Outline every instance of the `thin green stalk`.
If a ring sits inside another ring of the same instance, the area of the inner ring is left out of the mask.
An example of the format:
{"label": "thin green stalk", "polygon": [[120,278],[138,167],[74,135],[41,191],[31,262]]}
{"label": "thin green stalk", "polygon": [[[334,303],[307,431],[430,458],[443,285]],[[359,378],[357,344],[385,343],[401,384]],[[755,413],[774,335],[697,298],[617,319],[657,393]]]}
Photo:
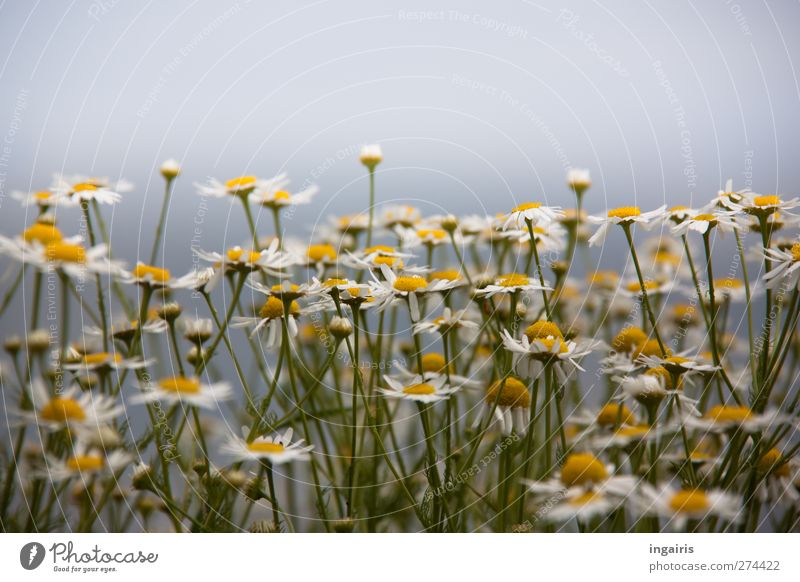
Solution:
{"label": "thin green stalk", "polygon": [[172,192],[173,178],[166,178],[165,188],[158,224],[155,233],[155,237],[150,256],[150,265],[154,265],[156,261],[156,257],[163,234],[164,226]]}

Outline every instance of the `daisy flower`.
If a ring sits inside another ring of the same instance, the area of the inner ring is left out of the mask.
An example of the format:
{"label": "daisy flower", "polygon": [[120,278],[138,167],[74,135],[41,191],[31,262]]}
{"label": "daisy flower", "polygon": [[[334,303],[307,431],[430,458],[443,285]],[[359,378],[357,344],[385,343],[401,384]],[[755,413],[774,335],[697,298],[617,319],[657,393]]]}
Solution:
{"label": "daisy flower", "polygon": [[412,377],[402,382],[396,380],[387,375],[383,375],[384,381],[388,388],[379,388],[378,391],[389,398],[408,400],[426,404],[448,399],[450,395],[457,391],[457,387],[445,386],[446,378],[443,374],[436,378],[428,379],[418,375]]}
{"label": "daisy flower", "polygon": [[698,373],[702,374],[713,373],[721,368],[708,363],[705,359],[697,356],[693,357],[687,357],[693,350],[687,350],[678,354],[664,357],[657,355],[640,354],[635,361],[643,364],[649,368],[657,368],[662,367],[670,373],[675,375],[694,374]]}
{"label": "daisy flower", "polygon": [[[418,294],[433,290],[428,288],[429,284],[426,279],[418,275],[403,275],[399,276],[385,265],[381,265],[381,272],[384,280],[379,279],[372,273],[371,291],[379,303],[377,308],[380,312],[385,309],[396,300],[403,300],[407,302],[413,322],[417,322],[420,318]],[[440,284],[439,288],[444,287]]]}
{"label": "daisy flower", "polygon": [[65,359],[64,369],[85,372],[93,371],[100,372],[107,372],[113,370],[124,370],[128,369],[132,370],[146,368],[152,361],[146,360],[136,357],[125,360],[119,352],[104,352],[80,353],[72,348],[70,348]]}
{"label": "daisy flower", "polygon": [[517,230],[526,230],[529,223],[534,226],[541,223],[547,224],[557,220],[564,215],[560,207],[553,207],[545,206],[539,202],[527,202],[516,206],[502,222],[502,230],[516,229]]}
{"label": "daisy flower", "polygon": [[264,182],[258,185],[249,197],[251,201],[257,204],[276,210],[286,207],[304,205],[310,204],[313,200],[314,196],[319,192],[319,188],[315,185],[311,185],[300,191],[292,193],[285,188],[288,184],[288,179],[284,183],[280,185],[273,180]]}
{"label": "daisy flower", "polygon": [[736,213],[717,209],[709,211],[693,211],[680,223],[672,227],[672,233],[677,236],[681,236],[686,235],[690,230],[704,235],[714,228],[717,228],[721,233],[737,231],[742,227],[734,220]]}
{"label": "daisy flower", "polygon": [[65,428],[96,428],[102,425],[110,424],[116,417],[124,411],[124,407],[118,404],[115,399],[101,394],[81,391],[79,387],[73,386],[69,387],[60,394],[52,395],[48,392],[43,382],[38,379],[34,379],[30,386],[30,395],[34,410],[20,410],[19,415],[26,421],[35,423],[48,430],[56,431]]}
{"label": "daisy flower", "polygon": [[85,201],[96,201],[101,204],[114,204],[122,200],[121,193],[131,191],[133,185],[123,179],[115,183],[106,178],[89,177],[78,175],[72,176],[56,175],[51,189],[54,194],[55,203],[70,206],[76,206]]}
{"label": "daisy flower", "polygon": [[408,249],[423,245],[427,247],[432,247],[450,244],[450,239],[448,233],[444,230],[440,228],[420,226],[415,228],[409,228],[397,227],[396,230],[400,239],[402,248]]}
{"label": "daisy flower", "polygon": [[131,403],[138,403],[166,402],[172,404],[182,403],[188,405],[212,410],[218,408],[218,402],[233,398],[233,392],[229,384],[224,382],[209,384],[203,384],[198,378],[181,376],[161,378],[156,384],[149,389],[131,397]]}
{"label": "daisy flower", "polygon": [[642,213],[639,207],[635,206],[629,207],[622,207],[614,209],[608,211],[606,217],[600,217],[590,216],[586,219],[592,223],[600,225],[598,229],[589,239],[589,245],[593,246],[603,243],[611,226],[616,225],[627,227],[636,224],[648,229],[663,217],[663,213],[667,206],[664,206],[652,211]]}
{"label": "daisy flower", "polygon": [[576,194],[580,195],[591,187],[592,183],[589,169],[569,168],[566,177],[566,182],[569,188],[573,190]]}
{"label": "daisy flower", "polygon": [[523,292],[553,291],[552,287],[547,286],[547,281],[544,287],[533,279],[524,274],[516,273],[508,273],[495,278],[493,282],[475,291],[476,295],[488,298],[498,294],[507,294]]}
{"label": "daisy flower", "polygon": [[591,353],[592,349],[597,346],[597,342],[591,341],[580,344],[573,341],[569,341],[560,336],[534,336],[530,340],[527,334],[522,336],[521,340],[515,340],[507,330],[503,330],[502,339],[504,347],[511,352],[514,358],[514,368],[517,373],[526,378],[538,378],[546,364],[556,364],[555,369],[562,382],[567,380],[568,371],[563,367],[569,365],[569,372],[576,370],[585,371],[579,364],[580,359]]}
{"label": "daisy flower", "polygon": [[362,146],[360,151],[359,158],[362,164],[367,167],[370,171],[374,170],[376,166],[382,162],[383,156],[381,146],[377,144],[368,144]]}
{"label": "daisy flower", "polygon": [[[455,374],[453,362],[450,363],[449,371],[445,365],[445,358],[441,353],[429,352],[421,356],[422,371],[425,383],[443,378],[447,381],[451,388],[455,390],[463,387],[472,388],[478,388],[481,384],[476,380]],[[395,367],[398,379],[406,384],[412,383],[419,379],[419,374],[411,371],[401,364],[396,362]]]}
{"label": "daisy flower", "polygon": [[697,212],[685,205],[676,205],[664,210],[663,220],[671,222],[678,226]]}
{"label": "daisy flower", "polygon": [[729,405],[720,404],[712,406],[702,417],[692,417],[687,420],[687,426],[706,432],[725,433],[736,430],[740,430],[747,433],[760,431],[787,423],[791,420],[785,415],[777,411],[768,411],[764,413],[758,413],[743,405]]}
{"label": "daisy flower", "polygon": [[746,192],[741,194],[741,199],[737,202],[731,204],[733,209],[743,211],[751,215],[762,219],[776,212],[789,213],[786,211],[796,208],[800,205],[800,198],[794,198],[785,202],[779,195],[761,195],[750,192]]}
{"label": "daisy flower", "polygon": [[391,230],[397,227],[408,228],[412,227],[421,221],[421,214],[418,208],[407,205],[395,205],[387,207],[382,213],[381,222],[384,227]]}
{"label": "daisy flower", "polygon": [[[670,293],[675,285],[672,280],[658,280],[646,279],[644,282],[644,289],[651,298]],[[638,278],[624,285],[618,290],[624,295],[633,298],[640,298],[643,294],[643,290]]]}
{"label": "daisy flower", "polygon": [[736,522],[742,515],[742,506],[741,499],[736,496],[719,489],[706,490],[698,489],[680,489],[670,486],[658,489],[647,483],[643,483],[640,488],[635,502],[641,512],[647,515],[655,515],[669,519],[668,525],[677,530],[683,529],[689,520],[695,520],[702,521],[711,517],[717,517],[727,521]]}
{"label": "daisy flower", "polygon": [[346,266],[357,269],[366,269],[379,268],[384,265],[397,270],[405,268],[403,259],[414,258],[413,254],[399,252],[393,247],[385,245],[375,245],[354,253],[348,253],[348,258],[342,261]]}
{"label": "daisy flower", "polygon": [[795,242],[789,249],[785,250],[770,248],[763,251],[765,258],[771,261],[772,269],[765,274],[766,287],[770,289],[774,289],[780,286],[784,286],[788,288],[800,289],[800,242]]}
{"label": "daisy flower", "polygon": [[19,202],[24,207],[37,206],[43,211],[51,206],[55,205],[59,202],[54,193],[50,190],[40,190],[31,192],[13,191],[11,197]]}
{"label": "daisy flower", "polygon": [[93,447],[80,442],[75,448],[71,455],[64,459],[47,458],[46,468],[42,469],[39,476],[54,482],[66,480],[75,477],[79,477],[84,481],[96,476],[117,478],[125,468],[132,463],[134,459],[133,455],[120,449],[116,449],[109,453],[99,447]]}
{"label": "daisy flower", "polygon": [[[488,416],[494,409],[494,417],[489,420],[489,427],[495,422],[499,423],[502,435],[511,435],[514,431],[523,436],[527,430],[528,412],[531,406],[531,396],[526,385],[518,379],[510,376],[504,379],[497,380],[488,386],[484,398],[484,416]],[[476,424],[480,422],[482,416],[478,416]]]}
{"label": "daisy flower", "polygon": [[295,259],[287,253],[279,250],[279,240],[273,239],[267,248],[260,251],[245,250],[239,246],[228,249],[224,255],[216,252],[210,252],[199,250],[195,251],[196,255],[201,259],[213,264],[214,268],[218,269],[222,272],[243,272],[247,273],[259,271],[278,278],[283,277],[285,269],[295,264]]}
{"label": "daisy flower", "polygon": [[[131,321],[122,318],[119,318],[109,327],[108,332],[110,337],[125,342],[131,341],[138,331],[139,325],[138,319]],[[154,334],[160,334],[165,332],[169,329],[167,322],[152,313],[145,324],[141,327],[141,333]],[[87,335],[102,337],[103,332],[102,328],[94,326],[88,326],[83,329]]]}
{"label": "daisy flower", "polygon": [[417,323],[413,326],[413,334],[426,333],[438,333],[443,335],[452,330],[466,329],[475,330],[480,329],[480,324],[476,322],[466,319],[466,310],[459,310],[455,311],[448,307],[445,307],[441,316],[428,321],[424,321]]}
{"label": "daisy flower", "polygon": [[800,501],[800,491],[795,484],[800,476],[800,466],[796,457],[788,458],[777,448],[771,448],[758,459],[756,466],[759,478],[755,494],[764,503],[768,503],[772,500],[785,500],[796,506]]}
{"label": "daisy flower", "polygon": [[124,282],[130,284],[136,284],[156,289],[170,288],[171,289],[178,289],[187,288],[196,283],[196,274],[190,273],[178,278],[173,278],[170,271],[166,269],[148,265],[138,262],[132,271],[123,273]]}
{"label": "daisy flower", "polygon": [[195,184],[199,194],[205,196],[210,196],[218,198],[224,198],[230,196],[246,196],[253,192],[256,188],[280,188],[288,184],[288,179],[284,173],[271,179],[267,180],[260,179],[253,175],[244,175],[232,178],[224,182],[211,178],[204,184]]}
{"label": "daisy flower", "polygon": [[304,439],[300,439],[292,442],[293,429],[289,428],[282,435],[266,436],[259,437],[248,442],[246,436],[250,431],[244,427],[243,432],[244,438],[237,437],[232,435],[222,447],[222,451],[234,457],[239,461],[265,461],[275,465],[283,464],[294,461],[308,461],[314,445],[303,445]]}

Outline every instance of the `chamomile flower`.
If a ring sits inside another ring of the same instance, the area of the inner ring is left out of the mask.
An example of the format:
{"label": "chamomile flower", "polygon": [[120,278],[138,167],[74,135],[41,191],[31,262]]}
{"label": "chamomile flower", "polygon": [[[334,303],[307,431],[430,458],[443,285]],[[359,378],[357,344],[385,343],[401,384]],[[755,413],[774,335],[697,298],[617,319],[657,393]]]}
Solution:
{"label": "chamomile flower", "polygon": [[396,227],[396,230],[400,239],[402,248],[409,249],[422,245],[429,247],[433,247],[450,244],[450,237],[446,231],[437,227],[429,227],[425,225],[420,225],[413,228]]}
{"label": "chamomile flower", "polygon": [[383,245],[374,245],[360,251],[348,254],[347,258],[343,258],[343,262],[346,266],[357,269],[367,269],[380,268],[385,265],[394,270],[400,270],[405,268],[404,259],[414,258],[412,254],[397,251],[394,247]]}
{"label": "chamomile flower", "polygon": [[[425,382],[434,381],[444,378],[452,389],[456,390],[463,387],[468,388],[478,388],[482,385],[478,380],[460,375],[455,373],[455,367],[453,361],[448,368],[445,364],[445,359],[443,354],[435,352],[429,352],[421,355],[422,376]],[[406,384],[413,383],[419,379],[420,375],[416,372],[412,372],[400,363],[396,363],[394,367],[396,371],[397,380]]]}
{"label": "chamomile flower", "polygon": [[430,320],[416,323],[413,328],[413,334],[428,333],[438,333],[443,335],[452,330],[466,329],[473,330],[480,329],[480,324],[471,320],[467,319],[466,310],[455,311],[448,307],[445,307],[441,315]]}
{"label": "chamomile flower", "polygon": [[314,196],[319,192],[319,188],[315,185],[311,185],[304,189],[296,192],[291,192],[285,188],[289,181],[279,186],[274,180],[264,182],[258,185],[249,197],[251,201],[262,206],[276,210],[287,207],[306,205],[310,204],[313,200]]}
{"label": "chamomile flower", "polygon": [[132,370],[141,369],[146,367],[152,362],[149,360],[143,360],[137,357],[126,359],[118,352],[95,352],[79,353],[75,349],[70,348],[65,359],[64,369],[82,372],[108,372],[114,370]]}
{"label": "chamomile flower", "polygon": [[682,236],[691,231],[697,232],[704,235],[714,228],[723,233],[728,232],[732,232],[741,228],[741,225],[735,221],[736,212],[726,211],[718,209],[710,210],[694,211],[681,222],[672,227],[672,233],[677,236]]}
{"label": "chamomile flower", "polygon": [[258,437],[249,442],[246,436],[249,431],[244,427],[242,438],[231,435],[222,447],[223,452],[234,457],[239,461],[248,461],[267,462],[273,465],[279,465],[295,461],[309,461],[313,445],[304,445],[304,439],[292,441],[293,429],[289,428],[282,434]]}
{"label": "chamomile flower", "polygon": [[788,423],[790,419],[784,414],[775,410],[759,413],[744,405],[733,405],[719,404],[713,406],[700,417],[692,417],[687,420],[687,426],[706,432],[725,433],[736,430],[740,430],[744,432],[756,432],[775,427]]}
{"label": "chamomile flower", "polygon": [[246,250],[238,246],[228,249],[224,254],[199,250],[195,251],[199,258],[211,263],[214,267],[225,273],[230,272],[243,272],[248,273],[256,271],[262,272],[268,275],[279,278],[285,276],[285,270],[297,262],[290,254],[279,249],[279,241],[274,238],[268,247],[260,251]]}
{"label": "chamomile flower", "polygon": [[367,167],[370,171],[374,171],[375,167],[383,161],[382,147],[378,144],[368,144],[362,146],[360,151],[359,158],[362,164]]}
{"label": "chamomile flower", "polygon": [[668,519],[668,526],[677,530],[683,529],[689,520],[696,520],[701,521],[715,516],[725,521],[736,522],[743,516],[741,499],[734,495],[719,489],[706,490],[685,488],[681,489],[669,486],[658,489],[643,482],[636,497],[636,504],[641,512],[646,515],[654,515]]}
{"label": "chamomile flower", "polygon": [[763,251],[765,258],[771,261],[772,268],[764,276],[767,288],[774,289],[782,286],[786,288],[795,289],[800,289],[800,242],[795,242],[791,247],[786,250],[782,250],[775,248],[770,248]]}
{"label": "chamomile flower", "polygon": [[194,273],[190,273],[181,277],[177,278],[172,277],[170,270],[153,266],[138,262],[132,270],[123,274],[123,278],[126,283],[132,284],[136,284],[156,289],[177,289],[188,288],[196,283],[196,277]]}
{"label": "chamomile flower", "polygon": [[267,180],[260,179],[254,175],[244,175],[232,178],[223,182],[213,178],[209,178],[205,184],[195,184],[199,194],[203,196],[210,196],[218,198],[223,198],[231,196],[247,196],[253,192],[257,188],[265,189],[274,188],[280,188],[288,184],[288,179],[284,173],[271,179]]}
{"label": "chamomile flower", "polygon": [[629,495],[635,490],[637,483],[637,478],[630,476],[613,476],[613,467],[605,464],[598,458],[589,452],[573,452],[567,456],[560,468],[554,473],[552,478],[542,481],[526,481],[529,491],[536,497],[549,497],[555,494],[565,494],[571,491],[587,492],[600,490],[620,496],[625,497]]}
{"label": "chamomile flower", "polygon": [[738,210],[759,218],[765,218],[773,213],[780,212],[788,214],[788,211],[797,208],[800,204],[800,198],[794,198],[790,200],[784,200],[778,195],[763,195],[750,192],[746,192],[741,195],[741,199],[737,202],[731,205],[734,210]]}
{"label": "chamomile flower", "polygon": [[[649,297],[656,297],[666,295],[672,291],[674,284],[672,280],[658,280],[646,279],[644,282],[644,289]],[[643,294],[642,284],[636,279],[627,283],[619,289],[619,292],[628,297],[635,298],[640,298]]]}
{"label": "chamomile flower", "polygon": [[[421,276],[412,274],[399,276],[385,265],[381,265],[382,280],[377,278],[374,273],[371,285],[371,292],[378,302],[378,311],[384,310],[395,301],[402,300],[407,302],[413,322],[417,322],[420,318],[418,295],[430,290],[428,281]],[[440,284],[439,288],[444,287]]]}
{"label": "chamomile flower", "polygon": [[670,373],[677,376],[693,374],[707,374],[719,370],[719,367],[709,363],[703,358],[696,355],[693,357],[689,357],[693,352],[691,349],[677,354],[664,357],[654,354],[653,355],[641,354],[638,356],[636,361],[652,369],[662,367]]}
{"label": "chamomile flower", "polygon": [[35,423],[48,430],[55,431],[66,427],[71,428],[96,428],[110,423],[124,411],[124,407],[118,404],[114,398],[101,394],[97,394],[90,392],[83,392],[76,386],[72,386],[64,390],[59,394],[50,394],[42,381],[34,378],[30,386],[30,394],[33,410],[20,410],[19,415],[25,421]]}
{"label": "chamomile flower", "polygon": [[384,374],[384,382],[388,388],[378,388],[379,392],[388,398],[401,399],[427,404],[445,400],[459,389],[456,387],[446,386],[446,377],[442,375],[432,379],[422,377],[418,375],[399,381]]}
{"label": "chamomile flower", "polygon": [[526,378],[538,378],[544,367],[549,364],[554,364],[556,372],[562,381],[566,381],[568,374],[578,370],[585,371],[579,364],[580,359],[591,353],[598,343],[592,341],[579,343],[556,336],[537,336],[530,340],[527,334],[522,336],[521,340],[515,340],[507,330],[503,330],[502,335],[503,346],[512,353],[514,360],[514,368],[517,373]]}
{"label": "chamomile flower", "polygon": [[390,230],[400,227],[408,229],[413,227],[421,221],[421,212],[415,207],[407,205],[393,205],[384,209],[381,215],[381,224],[386,228]]}
{"label": "chamomile flower", "polygon": [[788,458],[777,448],[771,448],[762,454],[756,464],[758,479],[755,495],[763,503],[768,503],[774,500],[786,501],[796,506],[800,501],[800,491],[796,486],[800,473],[800,465],[796,457]]}
{"label": "chamomile flower", "polygon": [[57,175],[51,187],[56,204],[68,206],[76,206],[88,201],[95,201],[101,204],[115,204],[122,199],[121,193],[132,190],[132,186],[129,182],[122,180],[115,183],[106,178],[89,177],[79,175],[73,176]]}
{"label": "chamomile flower", "polygon": [[106,477],[117,478],[134,460],[133,455],[119,448],[109,452],[100,447],[95,447],[79,442],[66,458],[60,459],[48,457],[46,467],[39,472],[39,477],[55,482],[78,477],[84,481],[96,477]]}
{"label": "chamomile flower", "polygon": [[[487,387],[484,398],[484,416],[488,416],[493,410],[494,416],[488,420],[490,426],[496,422],[499,423],[502,434],[511,435],[514,431],[522,435],[527,431],[528,413],[531,406],[531,396],[527,386],[518,379],[511,376],[496,380]],[[480,423],[480,415],[475,421]]]}
{"label": "chamomile flower", "polygon": [[534,226],[542,223],[546,224],[557,221],[563,214],[561,207],[554,207],[546,206],[539,202],[527,202],[516,206],[502,222],[502,230],[507,230],[511,229],[520,230],[527,230],[529,221]]}
{"label": "chamomile flower", "polygon": [[58,199],[53,191],[49,190],[38,190],[29,192],[13,191],[11,195],[13,199],[18,200],[23,207],[37,206],[43,211],[50,207],[55,205],[58,203]]}
{"label": "chamomile flower", "polygon": [[619,225],[627,228],[633,225],[638,225],[647,229],[651,228],[657,222],[663,218],[663,213],[667,206],[663,206],[655,210],[643,213],[638,206],[630,206],[613,209],[608,211],[606,217],[589,216],[587,221],[599,225],[598,230],[589,238],[589,245],[593,246],[603,243],[607,234],[612,225]]}
{"label": "chamomile flower", "polygon": [[509,294],[521,292],[553,291],[552,287],[547,286],[547,281],[544,287],[532,278],[524,274],[516,273],[508,273],[497,277],[489,284],[475,291],[476,295],[482,297],[489,298],[499,294]]}
{"label": "chamomile flower", "polygon": [[163,377],[153,386],[137,395],[131,397],[131,403],[141,403],[164,402],[171,404],[181,403],[185,405],[209,409],[217,409],[220,402],[233,398],[233,391],[228,383],[222,382],[207,384],[202,383],[199,378],[182,376]]}
{"label": "chamomile flower", "polygon": [[[117,318],[113,324],[108,328],[109,337],[125,342],[130,341],[139,331],[139,324],[138,320],[130,320],[123,318]],[[141,328],[141,333],[155,335],[164,333],[168,330],[168,326],[167,322],[159,318],[153,313]],[[102,328],[95,326],[88,326],[83,329],[87,335],[102,337],[103,332]]]}

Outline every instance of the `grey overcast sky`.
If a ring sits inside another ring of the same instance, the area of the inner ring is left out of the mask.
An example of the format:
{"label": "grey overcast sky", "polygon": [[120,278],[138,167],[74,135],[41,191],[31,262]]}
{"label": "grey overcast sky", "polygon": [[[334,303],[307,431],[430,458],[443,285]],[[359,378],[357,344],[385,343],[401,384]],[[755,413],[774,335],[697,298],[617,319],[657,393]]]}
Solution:
{"label": "grey overcast sky", "polygon": [[[798,159],[800,93],[795,68],[800,49],[798,2],[700,0],[540,2],[412,1],[408,2],[276,1],[40,1],[0,3],[0,217],[4,233],[17,231],[29,218],[9,196],[11,190],[41,189],[57,171],[126,177],[137,186],[113,212],[114,239],[134,257],[141,226],[148,238],[159,209],[162,183],[154,168],[169,156],[183,161],[185,173],[178,183],[167,235],[170,259],[185,262],[199,202],[192,184],[211,176],[291,174],[295,188],[310,180],[320,185],[319,203],[298,212],[287,228],[300,236],[330,214],[362,209],[366,203],[365,173],[356,158],[362,143],[381,142],[386,156],[377,180],[380,200],[416,200],[428,212],[499,212],[521,199],[541,199],[563,206],[572,202],[562,180],[567,166],[589,167],[597,183],[586,203],[591,211],[634,201],[643,207],[703,201],[730,176],[738,187],[794,193],[800,174]],[[220,202],[204,225],[203,246],[211,248],[245,239],[241,214]]]}

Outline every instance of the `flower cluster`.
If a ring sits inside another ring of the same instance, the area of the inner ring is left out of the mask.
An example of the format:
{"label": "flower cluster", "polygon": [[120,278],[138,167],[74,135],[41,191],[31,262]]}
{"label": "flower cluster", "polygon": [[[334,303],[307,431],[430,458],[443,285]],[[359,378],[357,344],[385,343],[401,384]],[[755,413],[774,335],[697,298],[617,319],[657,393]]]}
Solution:
{"label": "flower cluster", "polygon": [[[183,168],[172,159],[160,168],[166,183],[162,212],[145,259],[123,257],[109,241],[103,207],[124,203],[130,183],[83,176],[57,176],[49,189],[13,196],[36,210],[36,219],[0,237],[0,251],[10,274],[0,317],[8,317],[16,304],[25,309],[22,327],[6,334],[2,380],[9,439],[3,441],[0,480],[0,522],[6,530],[47,530],[63,515],[77,532],[101,528],[189,531],[663,531],[793,531],[800,522],[800,465],[797,461],[800,395],[795,377],[800,361],[800,244],[796,198],[734,190],[730,183],[704,206],[625,206],[587,215],[583,202],[592,185],[588,170],[569,170],[560,206],[534,196],[488,216],[426,215],[419,207],[380,204],[382,149],[366,145],[359,158],[369,175],[369,203],[361,213],[331,218],[305,241],[284,231],[281,220],[292,207],[310,204],[319,194],[316,185],[292,191],[287,176],[242,175],[195,184],[196,194],[230,200],[249,228],[235,247],[194,249],[192,268],[168,269],[155,259],[166,256],[165,219]],[[624,250],[625,262],[601,269],[592,248],[604,243]],[[79,237],[63,226],[73,208],[86,228]],[[43,329],[44,289],[60,290],[60,299],[47,304],[49,330]]]}

